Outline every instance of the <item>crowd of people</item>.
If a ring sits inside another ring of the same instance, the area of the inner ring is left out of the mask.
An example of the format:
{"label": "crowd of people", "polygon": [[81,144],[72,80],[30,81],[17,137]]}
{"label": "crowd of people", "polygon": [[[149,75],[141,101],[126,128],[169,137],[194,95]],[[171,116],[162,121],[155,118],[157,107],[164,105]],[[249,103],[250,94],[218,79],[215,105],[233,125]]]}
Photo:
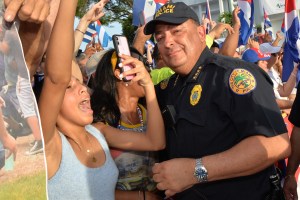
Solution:
{"label": "crowd of people", "polygon": [[[47,166],[48,192],[49,199],[201,199],[205,200],[234,199],[298,199],[295,173],[299,166],[300,156],[299,83],[297,88],[297,76],[299,65],[295,66],[287,82],[281,81],[283,49],[279,44],[283,38],[278,31],[274,41],[267,31],[259,42],[253,37],[249,38],[248,44],[242,47],[238,47],[239,31],[241,24],[238,16],[239,8],[234,8],[232,25],[210,21],[204,18],[200,21],[196,13],[183,2],[165,4],[155,14],[153,20],[138,28],[133,42],[130,48],[131,56],[117,54],[115,49],[103,49],[100,43],[92,41],[82,53],[79,48],[88,25],[104,16],[103,9],[108,0],[102,0],[94,5],[81,19],[75,31],[73,27],[77,2],[60,1],[46,3],[39,13],[32,11],[32,15],[22,13],[24,4],[8,3],[5,18],[8,22],[17,14],[24,23],[41,22],[47,20],[51,31],[42,44],[34,40],[34,44],[42,50],[48,50],[37,53],[25,44],[24,53],[30,72],[37,71],[37,62],[41,63],[43,57],[44,74],[41,81],[35,81],[34,88],[39,88],[37,93]],[[276,163],[288,157],[287,171],[280,173]],[[33,26],[38,36],[46,30],[44,23]],[[290,122],[294,125],[290,137],[285,122]],[[225,30],[228,34],[222,43],[216,42]],[[152,36],[156,39],[155,47],[145,42]],[[123,72],[121,67],[131,64],[132,70]],[[130,82],[123,78],[129,75],[135,76]],[[24,38],[29,37],[21,26]],[[207,33],[207,23],[212,29]]]}
{"label": "crowd of people", "polygon": [[[17,144],[16,139],[22,136],[33,135],[34,140],[28,144],[26,155],[33,155],[43,152],[43,145],[38,115],[38,111],[35,99],[32,93],[32,87],[24,58],[22,47],[18,33],[18,27],[19,23],[16,22],[4,21],[4,17],[8,17],[9,13],[12,13],[10,9],[15,9],[19,6],[14,5],[7,8],[6,13],[4,13],[4,2],[2,1],[0,5],[1,9],[0,16],[1,20],[0,27],[0,76],[1,80],[0,87],[1,115],[0,122],[1,126],[0,149],[1,153],[0,158],[0,170],[6,165],[5,169],[8,170],[7,163],[5,161],[13,154],[13,159],[16,159],[17,149]],[[13,167],[9,167],[9,171],[13,169]],[[19,14],[23,13],[20,9]]]}

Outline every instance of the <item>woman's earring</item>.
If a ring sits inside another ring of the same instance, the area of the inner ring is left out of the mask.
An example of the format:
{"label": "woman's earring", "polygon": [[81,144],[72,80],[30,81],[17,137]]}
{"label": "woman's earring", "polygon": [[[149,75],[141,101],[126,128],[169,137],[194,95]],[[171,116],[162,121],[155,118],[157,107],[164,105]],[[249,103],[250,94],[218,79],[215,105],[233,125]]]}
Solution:
{"label": "woman's earring", "polygon": [[126,88],[129,84],[127,83],[125,83]]}

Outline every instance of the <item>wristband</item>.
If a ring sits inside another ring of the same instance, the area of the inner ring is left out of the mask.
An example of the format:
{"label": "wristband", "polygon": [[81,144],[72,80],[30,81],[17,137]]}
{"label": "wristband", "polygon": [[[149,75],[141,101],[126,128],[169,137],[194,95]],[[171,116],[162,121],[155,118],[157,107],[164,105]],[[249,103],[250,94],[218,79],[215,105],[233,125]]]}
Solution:
{"label": "wristband", "polygon": [[75,30],[83,34],[84,36],[85,33],[79,29],[77,27]]}

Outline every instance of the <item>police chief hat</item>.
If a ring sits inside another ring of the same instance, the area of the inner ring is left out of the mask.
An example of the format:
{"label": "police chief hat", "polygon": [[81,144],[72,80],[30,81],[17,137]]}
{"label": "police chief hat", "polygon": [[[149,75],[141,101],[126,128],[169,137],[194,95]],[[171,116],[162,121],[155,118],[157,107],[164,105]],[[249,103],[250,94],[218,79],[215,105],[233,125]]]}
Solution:
{"label": "police chief hat", "polygon": [[242,56],[242,58],[243,60],[248,62],[255,63],[261,60],[269,60],[270,58],[270,54],[266,54],[262,53],[259,49],[251,48],[246,50],[245,50]]}
{"label": "police chief hat", "polygon": [[192,19],[199,23],[199,19],[196,13],[188,6],[184,3],[182,2],[179,2],[175,3],[169,3],[164,5],[155,13],[154,18],[154,19],[149,22],[145,25],[144,32],[146,35],[153,34],[155,31],[155,26],[156,26],[158,22],[164,22],[177,25],[185,22],[189,19]]}

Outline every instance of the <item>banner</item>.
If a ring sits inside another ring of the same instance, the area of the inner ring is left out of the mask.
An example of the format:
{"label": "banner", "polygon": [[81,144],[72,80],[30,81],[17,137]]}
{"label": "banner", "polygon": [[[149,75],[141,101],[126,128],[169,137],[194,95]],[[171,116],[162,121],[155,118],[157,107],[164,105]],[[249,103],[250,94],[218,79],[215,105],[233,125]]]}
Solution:
{"label": "banner", "polygon": [[[263,5],[265,9],[265,11],[269,14],[267,15],[271,15],[279,13],[283,13],[284,11],[285,4],[285,0],[261,0],[261,5]],[[300,9],[300,1],[297,1],[296,4],[297,9]]]}

